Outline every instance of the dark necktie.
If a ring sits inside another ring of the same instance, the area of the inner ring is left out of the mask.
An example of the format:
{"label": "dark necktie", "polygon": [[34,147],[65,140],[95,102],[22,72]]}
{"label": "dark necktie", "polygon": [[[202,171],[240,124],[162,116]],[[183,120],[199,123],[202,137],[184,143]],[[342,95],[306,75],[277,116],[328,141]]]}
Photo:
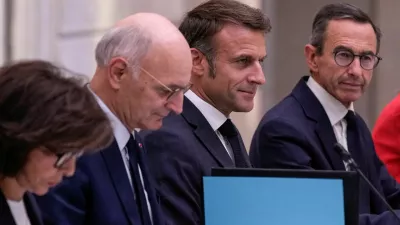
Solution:
{"label": "dark necktie", "polygon": [[136,204],[137,204],[141,220],[143,225],[151,225],[150,215],[149,213],[147,201],[145,194],[145,193],[142,182],[140,178],[139,167],[138,167],[141,163],[139,155],[141,150],[132,135],[131,136],[127,145],[128,149],[130,169],[132,184],[135,192],[136,200]]}
{"label": "dark necktie", "polygon": [[246,163],[245,157],[241,148],[240,142],[240,138],[241,138],[235,126],[229,118],[225,122],[218,130],[223,136],[225,136],[229,143],[231,147],[234,157],[235,166],[239,168],[246,168],[250,166]]}
{"label": "dark necktie", "polygon": [[356,118],[355,113],[351,110],[349,110],[346,115],[345,118],[347,122],[347,139],[348,151],[351,153],[355,150],[356,146]]}
{"label": "dark necktie", "polygon": [[360,144],[360,140],[358,131],[357,126],[357,118],[355,113],[351,110],[349,110],[345,117],[345,118],[347,122],[347,133],[346,131],[347,137],[347,148],[349,152],[358,165],[362,168],[364,164],[364,159],[362,154],[362,150]]}

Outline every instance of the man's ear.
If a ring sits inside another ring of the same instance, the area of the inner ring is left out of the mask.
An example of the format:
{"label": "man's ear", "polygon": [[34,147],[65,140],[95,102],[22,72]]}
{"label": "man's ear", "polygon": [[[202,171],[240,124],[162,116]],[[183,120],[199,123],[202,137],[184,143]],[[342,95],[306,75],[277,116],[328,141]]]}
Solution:
{"label": "man's ear", "polygon": [[196,76],[203,76],[204,74],[207,70],[208,66],[208,62],[205,56],[202,52],[195,48],[191,48],[192,62],[192,74]]}
{"label": "man's ear", "polygon": [[305,47],[304,52],[306,60],[306,61],[311,72],[318,72],[318,65],[317,60],[318,58],[316,52],[316,47],[310,44],[307,44]]}
{"label": "man's ear", "polygon": [[120,89],[120,88],[122,81],[125,77],[125,76],[129,75],[128,66],[126,60],[120,57],[116,57],[111,60],[109,64],[108,77],[109,82],[112,88],[117,90]]}

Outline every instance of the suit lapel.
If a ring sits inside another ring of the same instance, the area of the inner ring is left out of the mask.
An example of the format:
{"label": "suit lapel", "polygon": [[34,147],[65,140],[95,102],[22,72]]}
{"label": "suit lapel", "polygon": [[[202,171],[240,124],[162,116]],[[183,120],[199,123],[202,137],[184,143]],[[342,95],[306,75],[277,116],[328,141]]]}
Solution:
{"label": "suit lapel", "polygon": [[250,161],[249,156],[246,150],[246,148],[244,144],[241,136],[238,130],[239,135],[240,139],[239,137],[241,149],[242,156],[243,155],[247,165],[249,166],[249,168],[253,167]]}
{"label": "suit lapel", "polygon": [[185,97],[184,99],[182,116],[188,121],[188,123],[192,125],[194,129],[194,133],[200,141],[206,148],[209,152],[222,167],[234,167],[234,164],[220,140],[208,122],[202,114],[196,107],[192,102]]}
{"label": "suit lapel", "polygon": [[16,225],[15,221],[13,217],[9,207],[7,203],[7,201],[0,188],[0,224],[15,225]]}
{"label": "suit lapel", "polygon": [[106,164],[110,177],[112,181],[117,194],[122,204],[127,217],[130,218],[130,221],[134,221],[133,215],[138,214],[135,210],[137,207],[134,199],[133,190],[129,181],[128,175],[126,171],[125,165],[119,148],[116,141],[114,140],[113,144],[109,147],[100,152]]}
{"label": "suit lapel", "polygon": [[323,146],[323,148],[325,155],[327,155],[330,160],[328,160],[334,170],[345,170],[345,168],[342,160],[339,154],[335,151],[334,146],[337,141],[331,125],[328,118],[325,119],[327,120],[319,120],[315,131],[321,142]]}
{"label": "suit lapel", "polygon": [[[29,220],[31,225],[43,225],[39,208],[37,205],[35,200],[33,196],[29,193],[25,193],[23,200]],[[10,209],[7,203],[7,201],[5,197],[1,191],[0,192],[0,224],[15,225],[16,225],[15,221],[13,217]]]}
{"label": "suit lapel", "polygon": [[309,77],[303,77],[293,90],[292,94],[299,102],[308,118],[316,123],[315,132],[320,141],[322,145],[322,151],[327,157],[331,167],[335,170],[345,170],[343,162],[338,152],[334,151],[334,145],[337,141],[332,127],[329,119],[322,105],[309,88],[306,83]]}
{"label": "suit lapel", "polygon": [[41,219],[41,214],[39,208],[36,203],[36,201],[32,195],[33,194],[27,193],[24,196],[24,202],[26,207],[27,213],[29,217],[31,224],[32,225],[42,225],[43,223]]}

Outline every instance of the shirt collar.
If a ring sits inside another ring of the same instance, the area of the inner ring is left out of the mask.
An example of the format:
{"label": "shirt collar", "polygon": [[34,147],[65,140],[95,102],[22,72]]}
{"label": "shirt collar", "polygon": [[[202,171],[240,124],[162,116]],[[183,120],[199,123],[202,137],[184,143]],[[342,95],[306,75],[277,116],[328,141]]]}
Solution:
{"label": "shirt collar", "polygon": [[128,142],[131,134],[132,134],[134,138],[135,136],[134,130],[130,133],[117,116],[113,113],[111,111],[107,106],[101,99],[101,98],[94,93],[90,88],[88,84],[87,88],[91,91],[100,107],[104,112],[110,121],[113,130],[113,134],[120,150],[122,151],[124,149]]}
{"label": "shirt collar", "polygon": [[328,116],[329,119],[332,126],[334,125],[343,119],[346,115],[348,111],[349,110],[350,110],[354,111],[354,107],[352,102],[349,108],[346,108],[344,105],[331,95],[319,84],[310,76],[307,82],[307,85],[317,98],[323,107]]}
{"label": "shirt collar", "polygon": [[206,119],[211,126],[214,131],[217,131],[218,129],[228,118],[213,106],[208,103],[202,99],[200,97],[190,90],[185,93],[185,95],[199,110]]}

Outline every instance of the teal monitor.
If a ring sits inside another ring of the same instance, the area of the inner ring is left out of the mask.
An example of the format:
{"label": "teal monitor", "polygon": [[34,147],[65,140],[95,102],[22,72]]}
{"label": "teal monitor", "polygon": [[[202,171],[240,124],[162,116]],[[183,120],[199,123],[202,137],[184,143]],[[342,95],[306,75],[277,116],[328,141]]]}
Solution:
{"label": "teal monitor", "polygon": [[203,193],[204,225],[331,225],[351,225],[358,224],[358,177],[355,172],[337,171],[281,170],[241,169],[212,169],[212,176],[203,176]]}

